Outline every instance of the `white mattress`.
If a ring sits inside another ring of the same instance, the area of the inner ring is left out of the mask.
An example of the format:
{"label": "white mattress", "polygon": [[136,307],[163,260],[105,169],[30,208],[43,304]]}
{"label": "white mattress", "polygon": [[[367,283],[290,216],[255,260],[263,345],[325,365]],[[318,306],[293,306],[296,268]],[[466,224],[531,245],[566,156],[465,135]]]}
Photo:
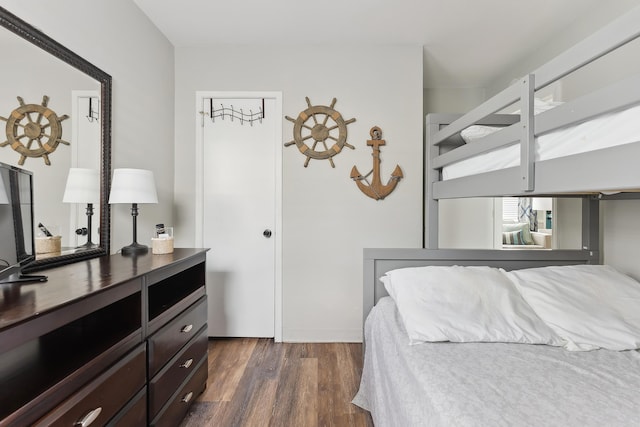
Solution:
{"label": "white mattress", "polygon": [[[537,138],[535,160],[539,161],[544,160],[640,141],[640,105],[617,113],[608,114],[570,128],[555,131]],[[443,180],[451,179],[520,165],[520,144],[515,144],[476,156],[444,167],[442,172]]]}
{"label": "white mattress", "polygon": [[569,352],[561,348],[539,345],[488,343],[431,343],[410,346],[393,300],[386,296],[375,306],[366,321],[365,330],[366,351],[361,385],[353,403],[371,412],[376,427],[399,426],[623,426],[637,425],[640,409],[640,353],[636,351],[616,352],[605,350],[586,352]]}

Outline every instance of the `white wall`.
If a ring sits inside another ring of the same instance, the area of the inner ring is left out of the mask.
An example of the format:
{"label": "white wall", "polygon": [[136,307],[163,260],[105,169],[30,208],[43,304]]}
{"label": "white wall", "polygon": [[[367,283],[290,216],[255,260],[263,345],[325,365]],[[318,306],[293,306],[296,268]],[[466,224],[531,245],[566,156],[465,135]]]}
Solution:
{"label": "white wall", "polygon": [[[192,245],[194,240],[194,201],[195,94],[197,90],[226,91],[283,91],[283,113],[294,118],[307,107],[305,96],[314,104],[329,105],[333,97],[338,98],[335,107],[345,119],[356,118],[356,122],[348,125],[348,141],[356,150],[345,149],[334,158],[335,169],[326,161],[312,160],[307,168],[302,167],[305,159],[294,145],[283,149],[283,340],[288,341],[357,341],[361,339],[362,291],[362,249],[368,247],[420,247],[422,239],[422,132],[422,49],[418,46],[363,47],[359,46],[307,46],[303,47],[228,46],[212,48],[176,48],[176,171],[175,176],[176,202],[175,223],[178,245]],[[404,178],[392,194],[383,201],[374,201],[360,192],[348,175],[355,164],[361,172],[371,169],[371,150],[366,145],[370,127],[381,126],[387,145],[382,148],[382,174],[386,182],[396,164],[403,168]],[[293,124],[283,118],[283,143],[292,140]]]}
{"label": "white wall", "polygon": [[424,88],[424,98],[423,103],[425,114],[434,113],[465,113],[470,110],[479,105],[486,99],[486,92],[485,88]]}
{"label": "white wall", "polygon": [[[336,109],[348,118],[355,117],[358,121],[348,126],[349,142],[358,148],[354,151],[347,149],[335,159],[336,169],[331,169],[327,163],[315,161],[305,170],[302,165],[304,159],[294,147],[284,149],[284,255],[284,338],[290,340],[360,340],[361,330],[362,247],[419,247],[421,243],[422,117],[422,51],[420,47],[311,47],[302,52],[297,48],[225,48],[205,50],[185,50],[177,56],[175,80],[173,48],[131,1],[88,2],[80,0],[34,1],[6,0],[2,5],[113,76],[113,167],[131,167],[151,169],[155,172],[160,204],[142,206],[139,218],[139,241],[148,241],[148,233],[156,222],[174,223],[180,245],[192,244],[193,171],[192,167],[194,137],[193,100],[195,90],[278,90],[284,93],[284,113],[293,116],[306,107],[304,97],[309,96],[313,103],[328,104],[337,97]],[[363,196],[349,178],[351,166],[367,171],[371,164],[371,155],[365,144],[373,125],[380,126],[389,145],[382,149],[382,174],[389,174],[396,163],[404,170],[405,178],[385,201],[376,202]],[[131,218],[127,206],[114,206],[112,210],[112,249],[116,250],[131,241]],[[283,134],[290,140],[292,125],[283,119]],[[177,189],[174,209],[174,176]]]}
{"label": "white wall", "polygon": [[[148,243],[155,222],[172,223],[173,181],[173,126],[174,122],[173,99],[174,78],[173,65],[173,47],[140,10],[129,0],[90,1],[82,0],[33,0],[28,2],[20,0],[3,0],[2,6],[52,37],[112,76],[113,84],[112,164],[114,168],[127,167],[150,169],[154,171],[158,189],[159,205],[142,205],[138,225],[139,241]],[[131,224],[130,207],[119,205],[112,207],[112,250],[116,250],[131,242]],[[47,76],[42,74],[41,79],[46,80]]]}
{"label": "white wall", "polygon": [[640,228],[637,223],[640,216],[640,200],[621,201],[602,201],[601,218],[603,231],[602,236],[603,262],[612,266],[640,280],[640,266],[638,262],[638,256],[640,252]]}
{"label": "white wall", "polygon": [[487,86],[487,95],[491,96],[508,86],[512,80],[520,77],[536,69],[559,54],[576,44],[594,32],[631,9],[639,5],[638,0],[608,0],[588,10],[576,11],[576,18],[571,26],[565,28],[563,33],[545,35],[540,35],[541,39],[540,47],[529,51],[523,51],[519,58],[514,58],[513,66],[506,69],[491,82]]}

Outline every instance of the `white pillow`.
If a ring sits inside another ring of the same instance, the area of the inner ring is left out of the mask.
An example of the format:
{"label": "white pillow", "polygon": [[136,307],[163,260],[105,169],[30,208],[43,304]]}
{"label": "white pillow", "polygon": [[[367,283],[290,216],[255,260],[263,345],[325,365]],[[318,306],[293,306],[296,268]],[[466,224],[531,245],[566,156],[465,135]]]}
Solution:
{"label": "white pillow", "polygon": [[567,341],[566,348],[573,351],[580,351],[602,348],[619,351],[640,348],[640,283],[608,266],[596,265],[579,265],[577,266],[562,266],[517,270],[506,274],[511,277],[525,299],[534,310],[556,333]]}
{"label": "white pillow", "polygon": [[395,301],[408,334],[411,343],[447,341],[456,342],[506,342],[555,345],[561,346],[565,343],[547,326],[542,322],[525,302],[502,270],[488,267],[436,266],[400,269],[387,272],[381,279],[390,295]]}
{"label": "white pillow", "polygon": [[[460,135],[465,142],[465,143],[469,143],[481,138],[485,137],[503,128],[503,127],[480,125],[473,125],[466,128],[460,132]],[[553,102],[545,101],[536,97],[534,100],[534,116],[562,104],[561,102]],[[513,113],[519,114],[521,110],[518,110]]]}
{"label": "white pillow", "polygon": [[546,101],[542,99],[538,98],[534,98],[534,115],[541,113],[556,107],[563,104],[563,102],[560,102]]}
{"label": "white pillow", "polygon": [[473,141],[487,136],[503,128],[500,127],[488,126],[480,125],[472,125],[465,129],[460,132],[460,135],[465,142],[466,143],[474,142]]}

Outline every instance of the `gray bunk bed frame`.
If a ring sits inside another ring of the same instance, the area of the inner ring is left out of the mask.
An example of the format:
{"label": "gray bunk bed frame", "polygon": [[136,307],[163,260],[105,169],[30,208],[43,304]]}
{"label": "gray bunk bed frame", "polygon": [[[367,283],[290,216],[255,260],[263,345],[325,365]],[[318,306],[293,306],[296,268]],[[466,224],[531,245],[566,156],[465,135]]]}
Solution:
{"label": "gray bunk bed frame", "polygon": [[[599,241],[599,199],[604,198],[638,198],[631,192],[640,190],[640,168],[636,165],[640,155],[640,141],[610,148],[543,161],[535,161],[534,152],[536,136],[632,106],[640,103],[640,74],[534,116],[533,105],[535,91],[544,87],[640,36],[640,7],[637,7],[493,97],[465,115],[429,114],[426,123],[425,176],[424,249],[364,249],[363,278],[363,321],[377,301],[388,294],[379,279],[385,272],[398,268],[434,265],[484,265],[504,268],[508,270],[553,265],[600,264]],[[577,250],[494,250],[438,249],[438,200],[456,198],[522,196],[582,196],[582,248]],[[521,147],[521,165],[516,167],[443,181],[440,173],[444,166],[497,148],[516,143]],[[461,143],[460,131],[475,124],[504,126],[500,131],[467,145]],[[496,113],[517,102],[522,115],[502,115]],[[603,196],[602,192],[614,190],[624,192],[614,196]]]}
{"label": "gray bunk bed frame", "polygon": [[[473,197],[531,196],[583,196],[583,250],[597,250],[599,221],[597,205],[604,192],[620,191],[627,194],[616,198],[634,197],[632,193],[640,191],[640,170],[637,159],[640,159],[640,141],[603,149],[535,162],[535,145],[536,137],[556,130],[575,125],[594,118],[640,104],[640,73],[534,116],[534,96],[536,91],[551,84],[640,36],[640,6],[627,13],[497,94],[465,115],[441,114],[429,114],[426,119],[425,180],[425,207],[424,246],[430,248],[438,248],[438,200]],[[512,144],[520,144],[520,166],[447,180],[440,178],[444,166]],[[501,130],[469,144],[462,144],[459,135],[462,130],[474,124],[502,126]],[[521,115],[501,115],[496,112],[515,104],[521,111]]]}

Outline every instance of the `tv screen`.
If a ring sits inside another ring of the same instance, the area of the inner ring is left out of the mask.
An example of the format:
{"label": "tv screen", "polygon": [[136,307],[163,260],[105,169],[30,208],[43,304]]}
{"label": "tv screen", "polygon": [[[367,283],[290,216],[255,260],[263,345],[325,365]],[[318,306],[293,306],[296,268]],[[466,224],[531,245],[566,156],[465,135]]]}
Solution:
{"label": "tv screen", "polygon": [[27,264],[35,259],[34,242],[33,193],[33,176],[31,172],[0,162],[0,283],[5,282],[12,276],[19,276],[21,267]]}

